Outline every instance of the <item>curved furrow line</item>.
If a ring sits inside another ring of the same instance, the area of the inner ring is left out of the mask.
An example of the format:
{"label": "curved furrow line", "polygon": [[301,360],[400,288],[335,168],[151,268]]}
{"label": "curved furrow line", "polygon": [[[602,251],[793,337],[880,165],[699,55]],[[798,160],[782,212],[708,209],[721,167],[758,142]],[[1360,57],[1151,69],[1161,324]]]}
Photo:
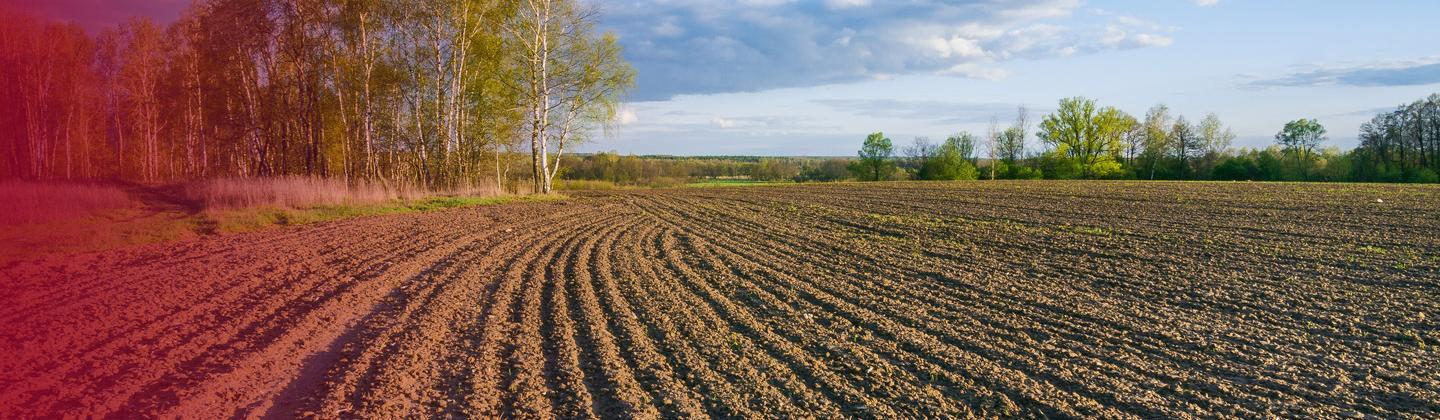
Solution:
{"label": "curved furrow line", "polygon": [[[902,263],[898,264],[895,265],[902,266],[913,266],[913,265]],[[1221,377],[1232,377],[1236,376],[1232,374],[1228,374],[1223,376]],[[1088,346],[1078,346],[1083,348],[1086,347],[1090,347]],[[1220,397],[1224,395],[1216,395],[1216,397]],[[1206,317],[1199,317],[1201,318],[1196,318],[1199,319],[1203,319]],[[1163,384],[1165,382],[1158,382],[1156,383],[1161,383]]]}
{"label": "curved furrow line", "polygon": [[[697,278],[688,278],[671,266],[663,241],[672,228],[653,225],[634,253],[643,257],[644,264],[637,264],[646,274],[636,278],[642,281],[640,292],[632,293],[637,296],[663,296],[666,306],[656,322],[668,325],[677,313],[683,318],[668,330],[678,330],[681,337],[671,340],[668,335],[658,338],[663,342],[699,343],[698,350],[712,369],[724,375],[726,379],[718,383],[730,386],[744,396],[736,398],[708,399],[705,404],[712,413],[732,410],[738,401],[744,401],[761,413],[824,413],[828,416],[840,416],[843,408],[815,388],[816,378],[801,376],[771,349],[757,346],[752,339],[736,330],[735,323],[725,318],[691,288],[677,286],[705,280]],[[711,381],[691,387],[703,391],[717,382]],[[661,224],[667,223],[661,219],[653,219]]]}
{"label": "curved furrow line", "polygon": [[[404,309],[394,301],[399,297],[433,295],[434,285],[429,279],[452,268],[433,264],[474,250],[478,243],[488,232],[472,230],[471,234],[410,256],[380,280],[366,282],[364,289],[357,288],[327,304],[327,311],[286,321],[289,330],[272,345],[233,365],[234,369],[223,376],[209,381],[185,398],[187,403],[175,408],[171,413],[180,415],[213,412],[215,400],[248,401],[246,409],[253,413],[262,413],[274,409],[283,410],[289,407],[272,407],[277,402],[287,406],[300,396],[280,395],[297,376],[318,373],[321,369],[303,364],[308,357],[330,357],[346,337],[354,337],[350,330],[360,319],[372,320],[397,312],[392,318],[403,318]],[[312,378],[301,378],[305,381],[317,381]]]}
{"label": "curved furrow line", "polygon": [[[417,334],[402,315],[414,312],[417,308],[428,311],[432,325],[464,317],[454,312],[472,309],[462,301],[471,298],[464,293],[475,291],[476,287],[488,286],[493,291],[497,286],[482,273],[473,272],[488,269],[488,265],[458,265],[458,273],[451,275],[466,287],[459,292],[449,291],[441,312],[428,305],[418,304],[415,296],[427,292],[433,294],[435,282],[428,278],[412,277],[404,287],[397,288],[365,318],[333,343],[323,359],[317,361],[312,378],[301,378],[291,384],[300,402],[282,401],[284,407],[271,412],[304,411],[324,413],[350,413],[360,409],[376,409],[377,405],[365,401],[366,391],[377,385],[376,376],[388,353],[402,345],[435,344],[426,340],[408,340],[400,338],[402,334]],[[483,255],[505,258],[509,251],[525,245],[515,237],[494,238],[528,221],[518,217],[513,221],[492,226],[487,249],[479,250],[479,238],[459,243],[470,255],[481,251]],[[413,261],[433,269],[440,265],[451,266],[469,260],[450,261],[443,258]],[[410,370],[390,376],[404,377],[408,374],[430,373],[428,366],[418,367],[411,365]],[[416,384],[407,380],[392,381],[387,379],[386,383]],[[449,226],[466,226],[463,220],[454,220]],[[443,336],[428,336],[433,340],[448,340]],[[432,403],[429,391],[420,395]],[[453,303],[452,299],[461,299],[462,303]],[[458,259],[452,255],[449,260]]]}
{"label": "curved furrow line", "polygon": [[[781,337],[749,310],[731,300],[717,289],[735,287],[732,279],[721,280],[712,270],[706,270],[706,274],[702,274],[675,251],[678,247],[675,232],[671,231],[661,237],[657,247],[664,262],[664,266],[676,274],[677,278],[702,305],[712,311],[730,327],[744,342],[737,344],[742,347],[755,346],[782,363],[803,380],[803,383],[837,404],[850,415],[857,415],[893,418],[898,415],[887,406],[878,405],[860,388],[863,384],[853,383],[838,375],[828,363],[809,354],[804,348]],[[675,230],[687,231],[685,226],[672,220],[664,220]],[[792,398],[797,398],[796,391],[791,391]]]}
{"label": "curved furrow line", "polygon": [[[734,289],[729,292],[737,301],[748,302],[750,307],[758,307],[767,324],[795,343],[815,354],[825,354],[828,362],[837,367],[839,372],[866,389],[875,400],[887,404],[904,403],[890,408],[902,411],[904,416],[960,415],[945,395],[946,390],[932,381],[935,371],[916,372],[910,365],[915,362],[896,360],[856,343],[861,337],[850,334],[847,328],[821,324],[824,313],[800,307],[788,285],[762,287],[753,283],[756,273],[740,268],[755,264],[743,256],[739,261],[732,259],[732,255],[709,245],[707,232],[696,230],[682,242],[691,255],[698,256],[704,267],[726,273]],[[914,377],[910,380],[894,381],[895,377]],[[749,255],[772,255],[764,252]],[[901,370],[904,374],[896,375]]]}
{"label": "curved furrow line", "polygon": [[[984,386],[969,388],[983,393],[978,399],[982,406],[976,408],[999,409],[1011,404],[1005,401],[1017,399],[1031,407],[1045,407],[1053,411],[1047,415],[1079,416],[1075,409],[1100,407],[1099,403],[1029,379],[1024,373],[1006,368],[991,360],[972,353],[963,351],[927,333],[853,305],[827,293],[813,289],[807,282],[800,282],[782,273],[771,271],[756,277],[750,277],[751,281],[764,281],[772,277],[781,278],[770,284],[769,290],[794,290],[803,300],[819,307],[819,313],[835,314],[844,317],[849,325],[864,329],[875,338],[870,339],[903,351],[888,355],[891,359],[927,361],[935,366],[914,372],[928,377],[931,372],[957,373],[961,378],[949,380],[958,385],[977,383]],[[696,231],[692,236],[717,239],[721,238],[744,237],[733,233]],[[1009,390],[1007,400],[987,399],[983,392],[987,389]],[[729,255],[734,259],[738,254],[723,247],[714,247],[716,251]],[[876,289],[867,289],[863,296],[873,296]],[[985,372],[968,372],[978,366]]]}
{"label": "curved furrow line", "polygon": [[[1071,405],[1081,407],[1099,404],[1134,408],[1143,406],[1142,401],[1126,401],[1131,395],[1121,392],[1111,392],[1101,384],[1085,384],[1073,378],[1077,376],[1086,376],[1085,372],[1068,372],[1043,364],[1034,364],[1020,353],[977,346],[963,338],[971,336],[995,337],[1000,334],[990,331],[968,334],[955,332],[945,324],[932,324],[928,317],[916,317],[926,311],[907,308],[907,301],[876,297],[873,302],[863,302],[845,296],[868,296],[876,287],[848,287],[842,284],[832,285],[817,281],[815,288],[794,287],[801,294],[794,299],[816,305],[815,312],[834,314],[863,328],[880,328],[884,330],[871,330],[880,338],[873,341],[894,340],[892,346],[910,350],[916,356],[935,353],[935,349],[921,347],[907,335],[919,332],[921,340],[938,342],[976,358],[964,364],[970,365],[978,361],[1011,374],[986,375],[968,378],[981,381],[983,377],[1015,377],[1020,381],[1012,385],[1004,382],[990,383],[985,387],[994,390],[1011,390],[1012,398],[1024,401],[1026,406],[1039,406],[1038,401],[1072,400]],[[762,267],[762,272],[748,271],[748,279],[776,279],[775,289],[784,288],[797,282],[774,267]],[[1051,384],[1055,388],[1040,391],[1039,395],[1027,395],[1022,384],[1034,380]],[[748,251],[741,248],[721,256],[740,268],[747,266],[746,262],[729,261]],[[1075,392],[1078,385],[1080,391],[1076,397],[1056,398],[1055,391]],[[1065,406],[1047,407],[1057,411],[1046,415],[1062,414]],[[1161,414],[1142,412],[1137,414],[1154,417]],[[867,315],[865,308],[872,308],[877,315]],[[948,349],[941,353],[954,353]],[[947,362],[936,360],[943,365]]]}
{"label": "curved furrow line", "polygon": [[[480,298],[479,311],[470,319],[460,321],[459,334],[454,340],[460,353],[449,357],[452,370],[437,381],[444,387],[453,388],[446,400],[446,412],[460,412],[464,416],[494,417],[502,415],[502,400],[505,390],[500,384],[502,361],[510,351],[509,335],[515,328],[508,315],[516,310],[518,288],[522,286],[524,266],[537,258],[542,250],[552,245],[555,233],[562,231],[562,226],[554,222],[560,218],[553,216],[521,220],[510,229],[518,233],[506,239],[507,249],[518,248],[518,253],[496,252],[497,260],[496,275],[484,297]],[[332,399],[326,406],[335,406],[339,402]],[[540,226],[535,229],[528,229],[532,226]]]}
{"label": "curved furrow line", "polygon": [[[156,282],[178,266],[207,267],[214,264],[237,265],[224,272],[244,271],[258,264],[240,265],[233,256],[250,254],[233,252],[238,249],[265,249],[271,247],[264,241],[248,241],[253,235],[243,234],[201,240],[177,245],[158,244],[141,246],[133,249],[57,258],[53,261],[39,261],[0,270],[9,273],[16,273],[15,278],[29,280],[14,282],[14,294],[4,296],[0,301],[8,302],[0,318],[9,321],[12,316],[65,313],[77,306],[108,302],[108,297],[127,293],[142,296],[156,286]],[[290,247],[312,239],[296,234],[280,234],[290,240],[278,245]],[[48,284],[35,288],[36,283],[47,283],[57,281],[65,282],[64,288]],[[40,266],[47,266],[47,270],[58,270],[51,272],[41,271]],[[231,259],[216,258],[222,255],[230,255]],[[32,294],[23,293],[28,289],[35,289]],[[110,267],[106,270],[96,270],[95,267]],[[40,312],[34,308],[46,308]],[[122,282],[115,279],[130,279]],[[69,318],[59,317],[62,321]]]}
{"label": "curved furrow line", "polygon": [[650,394],[658,416],[667,418],[688,417],[692,418],[705,416],[705,411],[696,400],[695,392],[682,382],[671,360],[659,351],[659,347],[649,335],[646,326],[639,323],[639,318],[631,308],[630,302],[621,292],[615,276],[621,271],[616,266],[615,251],[623,243],[643,243],[643,230],[638,229],[646,220],[641,217],[630,217],[608,234],[599,237],[596,243],[589,247],[589,265],[583,268],[591,273],[589,281],[579,285],[583,300],[601,310],[600,316],[607,320],[610,333],[616,340],[620,356],[624,357],[642,387]]}
{"label": "curved furrow line", "polygon": [[[440,412],[462,413],[467,409],[464,392],[474,392],[475,388],[465,389],[464,378],[446,370],[464,368],[456,365],[474,360],[466,345],[473,342],[474,322],[482,312],[492,310],[502,286],[496,283],[505,281],[499,266],[484,258],[465,258],[450,262],[463,266],[463,278],[475,280],[463,283],[465,287],[445,289],[443,302],[439,305],[423,304],[428,316],[441,316],[434,322],[417,322],[412,320],[399,324],[405,327],[407,336],[395,340],[399,348],[378,349],[379,356],[368,363],[379,368],[373,377],[361,379],[351,392],[357,396],[376,396],[382,399],[389,394],[384,388],[374,389],[374,384],[389,383],[416,388],[422,403],[434,416]],[[516,252],[533,248],[531,237],[552,235],[563,230],[556,222],[576,215],[565,212],[551,212],[538,218],[540,229],[524,230],[537,220],[520,220],[504,229],[506,233],[519,229],[532,236],[515,236],[502,239],[484,254],[498,260],[510,259],[511,265],[505,270],[513,270],[519,262],[514,256]],[[417,411],[387,409],[372,413],[383,413],[412,415]],[[398,354],[409,359],[399,363],[391,359]],[[434,312],[435,305],[444,308],[445,312]],[[471,305],[477,300],[483,301],[483,305]],[[397,365],[410,368],[395,369]]]}
{"label": "curved furrow line", "polygon": [[[511,268],[515,262],[514,257],[532,245],[529,237],[510,236],[499,240],[486,254],[486,258],[461,261],[469,266],[464,276],[477,279],[476,285],[480,287],[448,292],[453,298],[446,301],[460,308],[447,317],[443,326],[446,332],[443,341],[432,346],[431,363],[427,368],[425,380],[417,381],[431,384],[428,401],[435,409],[426,415],[433,416],[468,416],[466,401],[475,391],[468,382],[475,374],[474,364],[477,360],[474,352],[481,327],[476,321],[493,307],[497,292],[500,288],[504,270]],[[557,223],[545,223],[542,227],[528,232],[533,235],[541,236],[553,234],[561,229]],[[415,375],[401,372],[394,375],[397,379],[411,377]],[[523,226],[507,226],[505,231],[510,232]],[[507,260],[512,261],[509,268],[499,262]],[[554,217],[547,214],[546,219]]]}
{"label": "curved furrow line", "polygon": [[765,322],[785,338],[825,360],[836,373],[846,378],[868,394],[872,403],[886,405],[906,417],[976,416],[967,406],[954,406],[955,400],[964,396],[955,392],[953,383],[942,385],[937,377],[939,370],[930,368],[918,359],[901,360],[883,352],[871,349],[867,344],[874,344],[873,338],[850,325],[832,322],[823,309],[803,303],[786,284],[774,284],[769,287],[756,281],[759,274],[748,269],[749,261],[736,261],[733,255],[716,249],[707,240],[697,238],[680,242],[694,255],[700,256],[703,266],[713,268],[726,267],[735,279],[746,279],[731,284],[736,288],[730,292],[737,301],[748,301],[748,306],[761,308]]}
{"label": "curved furrow line", "polygon": [[[875,253],[873,254],[886,255],[897,255],[903,258],[906,255],[903,253],[898,253],[892,252],[888,253],[884,252]],[[1155,312],[1144,311],[1140,311],[1137,316],[1144,317]],[[1157,322],[1163,322],[1163,319],[1156,319]],[[911,266],[924,266],[923,265],[908,265]],[[1293,326],[1281,326],[1284,327],[1295,327]],[[900,264],[898,265],[907,266],[904,264]],[[832,251],[830,250],[822,250],[825,251]],[[808,235],[801,235],[804,236],[810,236]],[[809,252],[815,252],[813,251],[806,251]]]}
{"label": "curved furrow line", "polygon": [[557,410],[563,396],[551,394],[553,375],[546,375],[552,371],[547,366],[542,329],[541,301],[545,280],[543,273],[545,261],[551,258],[567,237],[556,242],[544,245],[539,254],[524,265],[519,274],[520,289],[516,291],[518,300],[507,317],[514,331],[508,338],[504,369],[506,374],[502,379],[502,409],[505,416],[551,418]]}
{"label": "curved furrow line", "polygon": [[[789,396],[799,408],[820,407],[849,415],[874,415],[871,408],[858,402],[860,393],[850,384],[837,383],[825,366],[804,365],[814,359],[796,359],[797,347],[770,332],[768,325],[760,325],[743,319],[732,319],[729,310],[737,310],[739,306],[716,300],[715,288],[724,286],[716,282],[716,276],[706,275],[714,270],[696,269],[681,256],[674,253],[674,233],[689,221],[651,205],[641,207],[667,227],[651,239],[656,265],[671,274],[662,277],[691,280],[679,283],[687,286],[681,294],[693,307],[702,309],[725,329],[736,334],[730,338],[730,345],[738,350],[757,355],[766,374],[780,376],[770,381]],[[768,315],[766,308],[757,308],[756,314]],[[732,312],[737,316],[748,316],[749,312]],[[646,200],[660,200],[651,195]]]}
{"label": "curved furrow line", "polygon": [[567,280],[561,289],[570,291],[572,317],[578,321],[580,328],[575,336],[584,338],[580,344],[587,377],[598,383],[613,407],[605,411],[603,405],[598,405],[594,413],[602,417],[654,418],[659,415],[655,402],[656,398],[641,386],[632,368],[633,361],[627,360],[618,344],[612,329],[612,322],[601,308],[592,285],[594,281],[593,260],[597,244],[602,238],[610,238],[623,228],[622,223],[631,224],[636,223],[635,214],[627,211],[620,218],[623,222],[599,222],[605,228],[586,236],[568,257],[561,278]]}
{"label": "curved furrow line", "polygon": [[541,251],[523,267],[522,271],[514,272],[519,278],[518,302],[508,316],[515,330],[510,339],[504,367],[506,375],[500,381],[503,391],[502,414],[509,416],[552,416],[562,402],[558,393],[551,392],[551,383],[545,374],[548,370],[544,336],[542,330],[543,319],[542,300],[547,280],[545,274],[547,261],[557,260],[556,254],[567,244],[572,243],[580,236],[579,232],[570,231],[561,234],[561,238],[548,238]]}
{"label": "curved furrow line", "polygon": [[554,409],[550,414],[558,418],[598,418],[596,414],[612,408],[612,404],[597,393],[600,387],[595,385],[596,378],[587,374],[581,366],[580,346],[577,342],[573,316],[564,281],[568,255],[574,254],[579,235],[568,239],[554,251],[549,251],[548,262],[537,268],[540,272],[536,280],[543,282],[539,305],[542,311],[538,335],[543,340],[544,376],[547,384],[545,394],[550,396]]}
{"label": "curved furrow line", "polygon": [[560,247],[549,255],[549,260],[541,270],[545,283],[540,304],[544,311],[541,333],[545,338],[545,353],[547,386],[558,401],[556,415],[563,418],[633,416],[643,403],[630,397],[623,386],[616,383],[630,378],[617,378],[615,372],[604,372],[595,365],[604,363],[593,347],[598,345],[596,336],[580,333],[577,322],[586,329],[584,309],[572,301],[570,283],[576,274],[576,259],[582,254],[583,243],[610,229],[611,222],[622,217],[615,214],[606,214],[600,218],[589,218],[570,228],[581,233],[568,237]]}
{"label": "curved furrow line", "polygon": [[[437,373],[435,355],[449,348],[453,324],[472,308],[465,303],[488,284],[487,266],[466,264],[471,261],[482,260],[504,250],[507,241],[492,236],[469,238],[455,242],[461,246],[452,253],[428,260],[425,270],[394,289],[361,326],[332,344],[333,352],[327,357],[331,366],[316,366],[316,372],[339,369],[353,372],[353,376],[326,377],[323,373],[312,379],[300,378],[313,390],[323,388],[323,392],[311,391],[309,396],[294,381],[288,388],[294,389],[299,402],[280,401],[269,411],[274,415],[298,415],[300,410],[317,408],[325,404],[312,398],[322,395],[350,395],[345,413],[371,416],[398,412],[411,413],[440,410],[439,403],[433,400],[432,379]],[[353,349],[346,355],[345,346]]]}
{"label": "curved furrow line", "polygon": [[[69,398],[100,399],[115,403],[124,401],[120,394],[141,398],[205,378],[207,371],[224,364],[225,356],[235,356],[250,351],[244,336],[255,337],[262,342],[275,337],[278,326],[263,328],[266,322],[287,314],[276,311],[303,312],[323,303],[324,298],[352,286],[350,282],[332,285],[304,281],[280,282],[255,276],[254,282],[261,286],[225,307],[199,306],[190,313],[213,324],[178,318],[151,329],[147,335],[111,344],[113,351],[77,359],[82,362],[88,359],[104,361],[76,365],[80,375],[67,379],[85,381],[93,375],[113,375],[105,388],[87,390],[88,394],[82,394]],[[92,366],[117,366],[126,364],[125,359],[134,360],[129,364],[150,365],[146,368],[111,372],[96,370]],[[320,297],[297,305],[286,305],[287,300],[304,295],[307,291]],[[304,280],[309,272],[305,267],[293,274],[297,280]],[[266,300],[265,294],[280,295],[281,299]],[[154,366],[158,361],[167,361],[161,366]]]}
{"label": "curved furrow line", "polygon": [[[124,294],[94,297],[108,299],[113,303],[126,303],[138,300],[152,302],[165,291],[184,301],[169,303],[170,311],[158,310],[152,305],[128,305],[90,309],[82,312],[124,318],[129,326],[112,322],[86,322],[77,326],[90,329],[105,328],[108,334],[89,333],[35,320],[24,321],[35,333],[46,332],[52,337],[71,341],[30,341],[31,345],[51,349],[47,351],[56,363],[38,363],[32,359],[25,368],[40,369],[36,372],[65,372],[73,369],[82,362],[97,356],[111,353],[115,347],[137,339],[155,342],[163,341],[158,337],[191,336],[214,329],[210,324],[192,322],[198,318],[228,323],[245,322],[244,317],[254,315],[254,311],[235,311],[229,314],[217,314],[212,307],[234,307],[237,302],[263,302],[288,287],[304,287],[304,284],[267,281],[258,270],[267,264],[255,262],[237,267],[231,262],[238,259],[214,256],[207,261],[214,263],[199,266],[159,265],[169,272],[158,272],[149,277],[137,277],[131,284],[134,296],[126,298]],[[90,318],[62,309],[43,312],[70,324]],[[163,281],[173,282],[174,276],[168,274],[183,270],[187,272],[186,278],[209,290],[198,290],[190,283],[172,283],[162,286],[148,283]],[[237,273],[249,277],[252,281],[221,282],[208,280],[231,277]],[[374,266],[365,264],[351,264],[359,276],[370,271]],[[167,340],[176,345],[190,344],[190,340]],[[321,269],[344,264],[324,264],[316,266]],[[70,334],[53,334],[58,330],[69,330]],[[150,351],[165,351],[152,346]],[[70,366],[55,364],[64,361]],[[370,258],[349,260],[365,261]],[[25,374],[32,378],[40,375]]]}
{"label": "curved furrow line", "polygon": [[[875,294],[872,290],[889,290],[902,294],[906,289],[884,284],[871,284],[862,288],[858,288],[842,283],[831,285],[824,282],[815,282],[795,287],[797,289],[807,289],[810,284],[820,287],[821,297],[840,300],[861,308],[872,308],[883,313],[882,319],[901,322],[905,326],[925,333],[948,344],[957,346],[985,359],[1000,362],[1021,359],[1015,354],[997,354],[977,348],[963,340],[956,340],[951,337],[965,337],[965,335],[952,335],[936,329],[930,323],[938,320],[919,322],[911,319],[918,315],[923,315],[926,311],[902,311],[895,309],[908,306],[907,302],[893,299],[883,294]],[[764,252],[773,257],[794,257],[794,251],[786,251],[782,244],[772,243],[764,249],[752,248],[747,245],[733,241],[730,245],[737,248],[730,255],[740,260],[729,264],[756,264],[745,260],[742,255],[759,255]],[[785,267],[796,267],[815,264],[833,265],[827,262],[803,262],[796,261],[783,264],[761,264],[774,275],[787,276]],[[855,281],[869,283],[872,277],[886,277],[880,272],[862,270],[849,276]],[[700,236],[720,238],[744,237],[748,233],[719,232]],[[925,299],[924,294],[907,296],[907,299]],[[897,273],[898,278],[911,278],[905,273]],[[767,277],[763,272],[750,277],[757,278]],[[775,235],[771,233],[768,238],[784,237],[787,235]],[[871,300],[867,302],[857,301],[861,297]],[[782,283],[774,288],[790,287]],[[843,273],[844,269],[840,268],[834,273]],[[692,204],[686,204],[684,208],[691,208]],[[845,275],[835,275],[835,277],[848,277]],[[719,223],[709,225],[715,227]]]}
{"label": "curved furrow line", "polygon": [[[852,288],[848,290],[833,290],[829,293],[835,296],[863,296],[873,299],[878,299],[885,302],[858,302],[851,298],[842,298],[863,307],[875,308],[887,313],[889,317],[901,321],[907,325],[932,334],[950,344],[959,346],[989,359],[998,361],[1011,360],[1027,360],[1016,353],[1027,353],[1034,356],[1034,351],[1025,351],[1025,345],[1017,343],[1011,346],[1011,350],[996,354],[993,349],[978,348],[958,338],[976,334],[947,332],[931,327],[935,325],[948,325],[941,320],[925,316],[924,311],[897,312],[890,309],[905,304],[882,295],[876,296],[868,291],[887,285],[870,285],[864,288]],[[881,266],[870,267],[847,274],[856,281],[866,282],[877,274],[884,276],[898,276],[897,278],[927,278],[914,272],[893,272]],[[931,297],[945,295],[944,291],[932,291],[928,293],[910,294],[906,288],[891,289],[906,294],[908,299],[914,299],[931,304]],[[765,249],[773,256],[782,256],[790,258],[798,258],[796,253],[818,252],[814,250],[802,251],[782,251],[783,247],[779,248],[773,246]],[[737,255],[757,255],[752,253],[762,251],[741,246],[741,250],[737,251]],[[724,238],[745,235],[744,233],[722,233],[711,236]],[[982,333],[986,336],[1007,335],[1004,330]],[[1041,365],[1032,367],[1054,372],[1050,366]],[[810,264],[832,265],[827,262],[812,262]],[[910,320],[917,315],[922,315],[920,320]],[[913,266],[903,263],[895,265],[902,267]],[[786,235],[771,235],[771,238],[780,238]],[[802,263],[793,260],[789,266]],[[1156,381],[1157,387],[1167,382]],[[995,322],[981,321],[987,325]],[[1091,390],[1107,390],[1102,387]],[[836,272],[846,272],[843,268]],[[967,313],[965,310],[954,313]],[[1116,392],[1103,392],[1110,395]],[[780,255],[773,252],[781,250]],[[980,302],[988,301],[980,298]],[[773,270],[779,266],[772,266]]]}
{"label": "curved furrow line", "polygon": [[649,247],[650,239],[659,235],[659,230],[654,224],[646,224],[634,235],[636,240],[620,243],[620,253],[633,257],[615,260],[617,275],[616,285],[622,294],[635,303],[632,307],[637,309],[638,322],[648,326],[646,335],[674,368],[676,377],[684,381],[708,415],[715,417],[755,417],[763,413],[752,410],[755,401],[745,396],[754,394],[754,372],[736,373],[742,367],[729,361],[737,360],[725,344],[713,336],[719,331],[711,320],[701,318],[689,304],[679,300],[673,286],[660,284],[662,279],[647,262],[654,260],[645,254],[654,251]]}

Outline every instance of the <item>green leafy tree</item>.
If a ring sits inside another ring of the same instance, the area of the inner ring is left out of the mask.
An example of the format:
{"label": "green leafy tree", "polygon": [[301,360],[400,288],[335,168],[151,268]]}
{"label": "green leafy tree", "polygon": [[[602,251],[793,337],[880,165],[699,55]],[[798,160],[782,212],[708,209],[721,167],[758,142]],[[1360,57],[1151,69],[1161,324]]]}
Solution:
{"label": "green leafy tree", "polygon": [[874,132],[867,137],[858,153],[859,158],[855,166],[856,177],[861,180],[878,181],[888,179],[893,167],[892,156],[894,151],[892,141],[881,132]]}
{"label": "green leafy tree", "polygon": [[1157,170],[1169,147],[1171,122],[1168,106],[1160,104],[1154,106],[1147,111],[1142,130],[1142,158],[1147,165],[1150,179],[1155,179]]}
{"label": "green leafy tree", "polygon": [[1071,173],[1082,178],[1109,178],[1119,176],[1123,170],[1115,159],[1121,154],[1123,135],[1136,124],[1133,118],[1113,107],[1097,108],[1095,101],[1081,97],[1061,99],[1057,112],[1044,117],[1040,125],[1039,137],[1054,148],[1054,152],[1061,161],[1054,162],[1057,167],[1070,168],[1055,172],[1067,174]]}
{"label": "green leafy tree", "polygon": [[1328,138],[1326,129],[1316,119],[1299,119],[1285,124],[1284,128],[1275,136],[1277,144],[1283,147],[1287,152],[1297,157],[1302,179],[1308,179],[1308,167],[1315,149]]}
{"label": "green leafy tree", "polygon": [[978,171],[970,159],[974,149],[974,136],[968,133],[962,133],[949,137],[922,165],[917,175],[920,180],[975,180],[978,176]]}

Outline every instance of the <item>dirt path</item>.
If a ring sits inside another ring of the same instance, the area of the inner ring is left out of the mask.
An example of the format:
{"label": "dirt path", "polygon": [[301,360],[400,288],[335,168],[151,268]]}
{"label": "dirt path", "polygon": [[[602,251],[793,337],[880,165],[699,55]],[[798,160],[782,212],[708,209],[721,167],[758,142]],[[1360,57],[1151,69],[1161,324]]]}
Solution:
{"label": "dirt path", "polygon": [[550,417],[841,416],[866,417],[1437,417],[1440,410],[1440,189],[1426,186],[1030,182],[1008,183],[830,185],[622,192],[586,195],[564,202],[508,205],[360,219],[14,264],[0,270],[0,372],[0,417],[96,416],[267,417],[521,416]]}

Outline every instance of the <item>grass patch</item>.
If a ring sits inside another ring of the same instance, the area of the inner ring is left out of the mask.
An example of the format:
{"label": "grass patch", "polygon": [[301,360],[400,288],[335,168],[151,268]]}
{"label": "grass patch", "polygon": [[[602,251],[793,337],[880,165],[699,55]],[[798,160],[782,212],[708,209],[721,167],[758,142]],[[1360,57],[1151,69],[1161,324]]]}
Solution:
{"label": "grass patch", "polygon": [[232,233],[253,231],[274,226],[292,226],[361,217],[433,211],[466,207],[525,202],[536,202],[562,200],[565,196],[556,194],[540,195],[475,197],[461,197],[445,196],[411,200],[396,200],[389,203],[369,205],[345,205],[323,206],[301,209],[290,209],[271,207],[206,212],[204,216],[206,220],[200,224],[213,233]]}
{"label": "grass patch", "polygon": [[1386,249],[1374,246],[1367,245],[1357,248],[1358,251],[1368,254],[1383,255],[1387,254],[1388,252]]}
{"label": "grass patch", "polygon": [[1113,232],[1108,229],[1098,227],[1078,226],[1071,229],[1075,232],[1094,236],[1109,237],[1113,235]]}
{"label": "grass patch", "polygon": [[717,187],[761,186],[766,185],[777,185],[792,184],[795,182],[785,181],[761,181],[743,178],[716,178],[714,179],[705,179],[692,181],[683,185],[686,187],[698,188]]}

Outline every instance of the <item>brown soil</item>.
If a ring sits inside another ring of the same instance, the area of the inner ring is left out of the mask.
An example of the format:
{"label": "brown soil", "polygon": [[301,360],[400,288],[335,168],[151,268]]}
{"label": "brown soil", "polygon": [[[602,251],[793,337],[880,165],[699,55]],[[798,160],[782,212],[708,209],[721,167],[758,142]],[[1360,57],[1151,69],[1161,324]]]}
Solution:
{"label": "brown soil", "polygon": [[1362,185],[1042,182],[985,182],[791,186],[593,193],[564,202],[522,204],[367,218],[10,264],[0,270],[0,363],[0,416],[324,417],[469,416],[603,417],[776,416],[859,417],[1440,417],[1440,187]]}

